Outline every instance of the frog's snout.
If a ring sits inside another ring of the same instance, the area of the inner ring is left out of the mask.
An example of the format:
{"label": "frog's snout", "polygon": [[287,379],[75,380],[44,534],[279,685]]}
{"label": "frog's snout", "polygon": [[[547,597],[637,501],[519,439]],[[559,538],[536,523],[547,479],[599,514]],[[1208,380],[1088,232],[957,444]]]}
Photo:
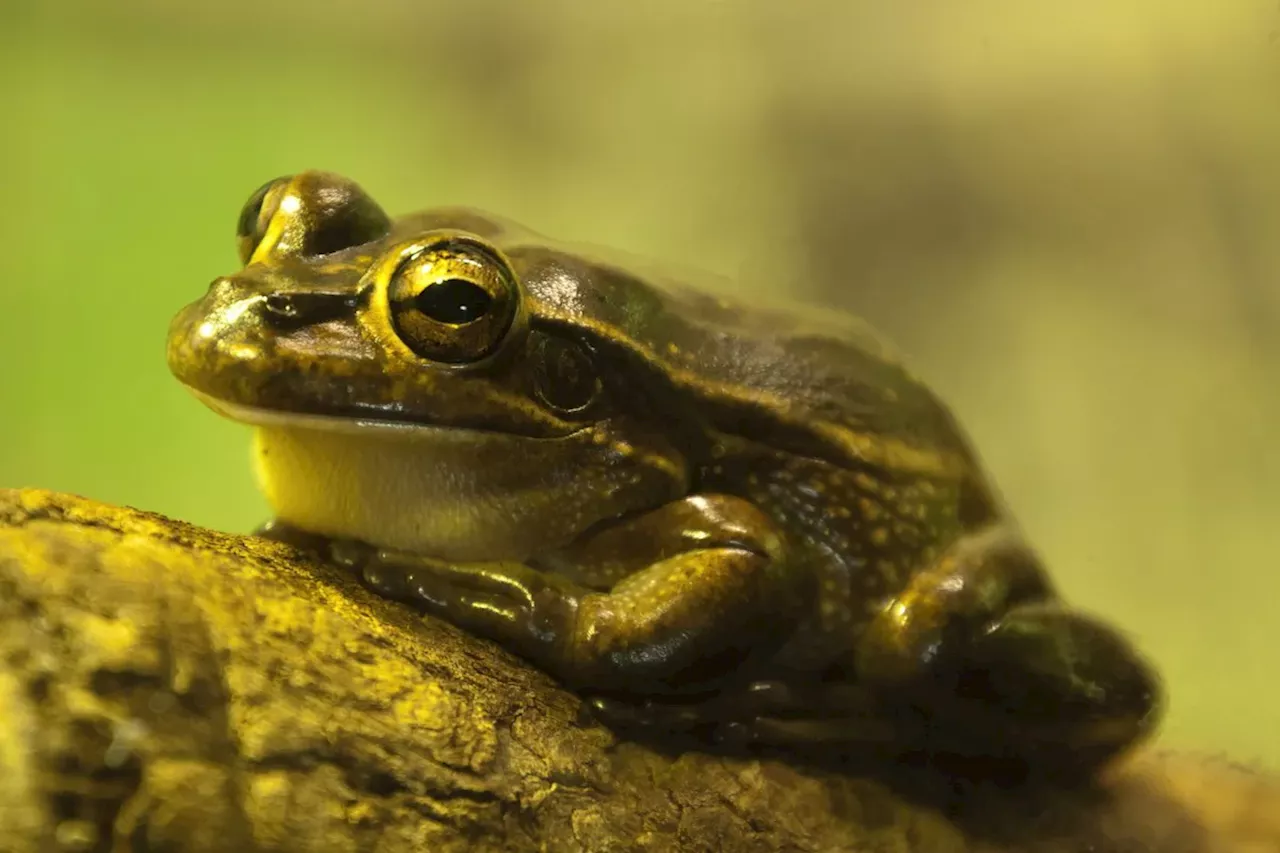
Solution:
{"label": "frog's snout", "polygon": [[170,324],[167,343],[167,359],[170,370],[184,384],[205,391],[211,377],[224,369],[232,362],[254,362],[261,358],[258,330],[261,324],[263,295],[244,283],[228,277],[219,277],[212,282],[204,295],[181,309]]}

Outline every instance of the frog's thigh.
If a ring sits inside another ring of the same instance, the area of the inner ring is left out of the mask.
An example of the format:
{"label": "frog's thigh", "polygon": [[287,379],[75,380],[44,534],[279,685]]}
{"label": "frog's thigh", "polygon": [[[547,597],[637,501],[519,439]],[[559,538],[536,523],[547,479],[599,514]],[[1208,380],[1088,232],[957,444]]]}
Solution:
{"label": "frog's thigh", "polygon": [[858,643],[858,671],[860,678],[887,684],[913,681],[950,655],[955,645],[964,643],[1012,607],[1022,603],[1054,598],[1053,589],[1039,562],[1015,531],[1002,526],[989,528],[962,538],[932,566],[915,573],[907,587],[876,616]]}
{"label": "frog's thigh", "polygon": [[1073,610],[1056,599],[1036,559],[1010,533],[992,529],[961,542],[933,568],[922,573],[875,619],[858,647],[859,677],[887,695],[897,687],[929,690],[931,713],[946,713],[971,740],[1000,741],[1066,762],[1090,765],[1108,757],[1150,731],[1158,718],[1162,698],[1157,676],[1124,636],[1097,619]]}
{"label": "frog's thigh", "polygon": [[[684,498],[598,534],[555,558],[556,571],[540,571],[522,564],[455,565],[402,555],[386,555],[365,570],[369,584],[390,597],[414,600],[464,627],[504,642],[570,682],[602,688],[644,692],[672,689],[719,676],[752,654],[780,641],[794,600],[780,539],[766,516],[747,501],[727,496],[707,495]],[[604,591],[594,591],[575,579],[619,572],[643,564]]]}

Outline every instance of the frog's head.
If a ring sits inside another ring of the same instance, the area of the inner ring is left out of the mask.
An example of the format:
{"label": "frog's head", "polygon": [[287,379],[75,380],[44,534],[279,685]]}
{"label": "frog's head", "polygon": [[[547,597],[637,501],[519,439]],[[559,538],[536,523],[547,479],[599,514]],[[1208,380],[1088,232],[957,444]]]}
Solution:
{"label": "frog's head", "polygon": [[[622,397],[606,389],[616,372],[589,339],[569,325],[539,325],[518,269],[498,245],[510,226],[479,214],[450,208],[392,220],[358,185],[335,174],[308,172],[272,181],[254,193],[241,212],[237,233],[243,269],[215,280],[204,297],[185,308],[171,323],[167,360],[176,377],[222,415],[259,427],[259,474],[280,516],[309,529],[458,557],[508,556],[555,544],[595,521],[679,492],[686,479],[682,460]],[[489,548],[475,547],[482,520],[511,532],[512,541]],[[337,490],[348,496],[319,503],[312,493]],[[386,525],[392,516],[409,519],[392,531]],[[513,523],[512,514],[524,514],[527,524]]]}
{"label": "frog's head", "polygon": [[188,306],[173,322],[168,345],[169,364],[176,376],[220,412],[248,422],[302,416],[480,428],[539,437],[566,436],[592,420],[603,397],[600,373],[588,342],[529,330],[526,294],[509,259],[480,233],[498,226],[458,211],[441,211],[436,217],[414,216],[395,224],[359,186],[337,175],[309,172],[270,182],[255,192],[241,212],[237,234],[243,269],[215,280],[204,298]]}

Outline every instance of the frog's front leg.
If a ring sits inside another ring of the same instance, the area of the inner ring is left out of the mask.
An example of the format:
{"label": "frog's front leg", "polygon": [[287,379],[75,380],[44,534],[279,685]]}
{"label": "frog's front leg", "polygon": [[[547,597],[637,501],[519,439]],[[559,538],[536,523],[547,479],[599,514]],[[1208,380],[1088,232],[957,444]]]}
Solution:
{"label": "frog's front leg", "polygon": [[645,694],[674,692],[716,679],[755,655],[770,651],[783,640],[792,608],[799,602],[794,573],[788,571],[783,541],[770,520],[750,503],[730,496],[706,495],[685,498],[598,532],[534,566],[519,563],[455,564],[403,553],[380,551],[364,568],[365,581],[382,595],[416,604],[474,632],[495,639],[536,662],[566,682],[595,690]]}
{"label": "frog's front leg", "polygon": [[1065,606],[1054,594],[1037,559],[1011,529],[992,528],[962,539],[931,568],[925,569],[878,615],[859,642],[857,665],[858,677],[885,695],[901,696],[925,712],[942,728],[975,743],[987,743],[1021,752],[1035,751],[1077,756],[1084,764],[1103,759],[1143,736],[1155,723],[1160,702],[1158,681],[1148,665],[1121,635],[1103,623]]}

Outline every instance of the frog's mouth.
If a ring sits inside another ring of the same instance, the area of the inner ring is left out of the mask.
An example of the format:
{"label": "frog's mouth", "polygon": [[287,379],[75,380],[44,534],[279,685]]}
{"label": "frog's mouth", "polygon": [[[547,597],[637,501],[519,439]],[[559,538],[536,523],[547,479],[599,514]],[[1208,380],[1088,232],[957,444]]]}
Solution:
{"label": "frog's mouth", "polygon": [[375,435],[390,438],[400,434],[407,438],[465,442],[480,437],[490,438],[504,436],[523,440],[552,442],[576,437],[590,430],[590,426],[582,426],[561,435],[538,436],[481,427],[437,424],[414,421],[371,417],[361,414],[321,414],[272,409],[230,402],[186,385],[195,397],[216,413],[233,421],[254,427],[304,429],[352,435]]}

